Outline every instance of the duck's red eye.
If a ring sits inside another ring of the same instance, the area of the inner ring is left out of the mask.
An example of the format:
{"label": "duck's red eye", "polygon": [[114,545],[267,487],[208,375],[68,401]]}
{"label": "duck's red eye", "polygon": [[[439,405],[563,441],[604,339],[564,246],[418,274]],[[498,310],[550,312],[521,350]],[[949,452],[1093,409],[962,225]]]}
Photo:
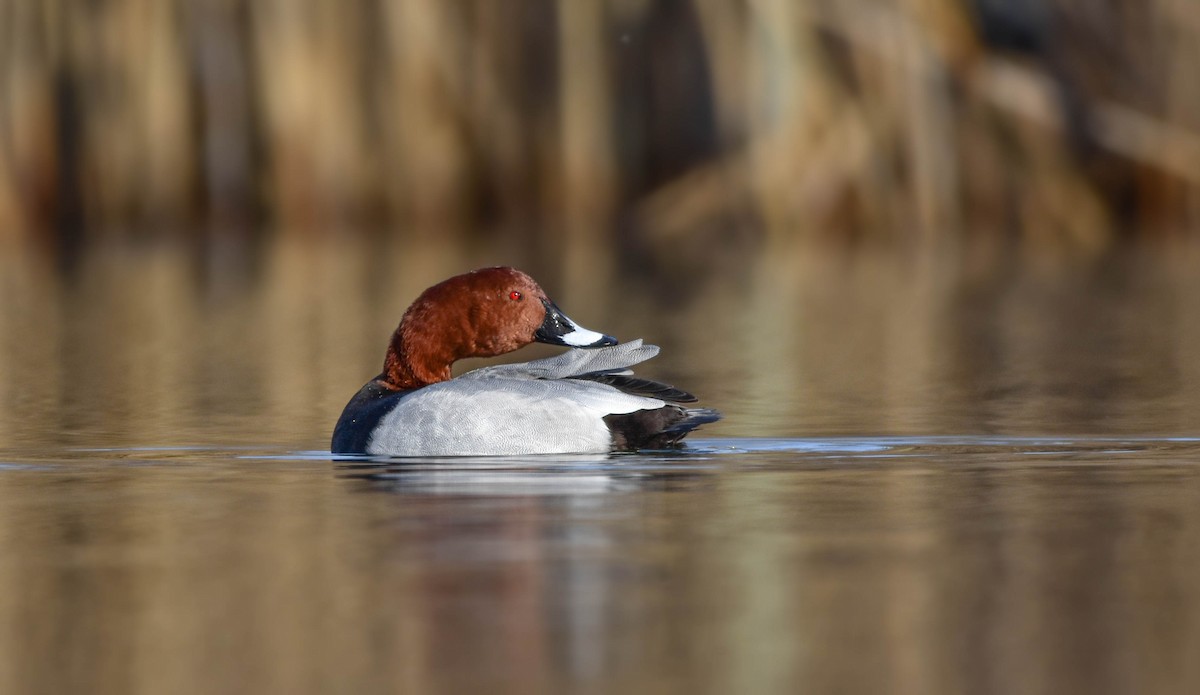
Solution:
{"label": "duck's red eye", "polygon": [[514,291],[510,292],[509,297],[512,301],[517,301],[522,299],[522,293],[514,290]]}

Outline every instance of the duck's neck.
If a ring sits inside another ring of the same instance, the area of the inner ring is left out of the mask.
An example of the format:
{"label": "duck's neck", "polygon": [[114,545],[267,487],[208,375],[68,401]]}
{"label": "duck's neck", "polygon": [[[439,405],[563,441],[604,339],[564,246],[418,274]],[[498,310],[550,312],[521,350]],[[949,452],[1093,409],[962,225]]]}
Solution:
{"label": "duck's neck", "polygon": [[392,337],[386,356],[382,378],[386,385],[397,390],[409,390],[448,380],[452,377],[451,366],[460,356],[446,346],[437,346],[433,341],[421,339],[420,335],[406,330],[406,325],[402,322]]}

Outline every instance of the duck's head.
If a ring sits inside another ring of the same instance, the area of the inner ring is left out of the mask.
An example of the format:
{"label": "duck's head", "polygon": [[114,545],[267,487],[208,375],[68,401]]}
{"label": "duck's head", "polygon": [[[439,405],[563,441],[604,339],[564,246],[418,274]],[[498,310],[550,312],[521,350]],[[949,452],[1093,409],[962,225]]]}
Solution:
{"label": "duck's head", "polygon": [[425,290],[406,311],[390,343],[383,377],[394,388],[414,388],[449,379],[452,362],[467,357],[487,357],[507,353],[534,342],[582,348],[593,348],[617,344],[615,338],[583,328],[563,313],[529,275],[509,267],[495,267],[477,270],[450,278]]}

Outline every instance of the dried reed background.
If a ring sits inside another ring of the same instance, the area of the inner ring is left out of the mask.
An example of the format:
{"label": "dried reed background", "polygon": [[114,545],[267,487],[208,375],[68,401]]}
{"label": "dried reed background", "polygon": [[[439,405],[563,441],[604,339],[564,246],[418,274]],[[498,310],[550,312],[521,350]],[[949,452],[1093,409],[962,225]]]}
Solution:
{"label": "dried reed background", "polygon": [[812,236],[935,245],[979,236],[1082,249],[1106,248],[1121,236],[1195,235],[1200,211],[1200,11],[1194,0],[592,0],[202,1],[110,0],[103,2],[0,0],[0,238],[46,240],[59,248],[106,236],[328,234],[350,229],[389,229],[400,235],[510,238],[555,250],[569,243],[666,248],[774,245]]}

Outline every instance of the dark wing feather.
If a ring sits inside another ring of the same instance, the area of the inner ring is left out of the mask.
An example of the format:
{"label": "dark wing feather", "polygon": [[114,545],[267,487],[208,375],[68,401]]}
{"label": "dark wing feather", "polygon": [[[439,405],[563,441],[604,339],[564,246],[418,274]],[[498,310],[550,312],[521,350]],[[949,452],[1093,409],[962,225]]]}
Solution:
{"label": "dark wing feather", "polygon": [[626,374],[600,372],[581,375],[573,378],[592,381],[607,384],[629,394],[654,398],[670,402],[681,403],[691,403],[697,400],[694,395],[670,385]]}

